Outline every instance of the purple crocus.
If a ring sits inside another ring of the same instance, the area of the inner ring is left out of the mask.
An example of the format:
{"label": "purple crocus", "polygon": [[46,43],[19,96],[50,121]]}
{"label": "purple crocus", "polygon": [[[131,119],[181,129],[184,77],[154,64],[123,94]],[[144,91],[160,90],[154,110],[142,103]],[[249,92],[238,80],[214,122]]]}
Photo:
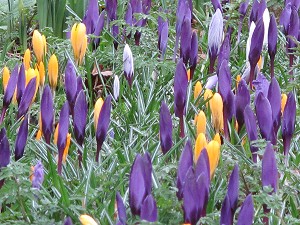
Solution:
{"label": "purple crocus", "polygon": [[96,157],[96,162],[100,161],[99,160],[99,157],[100,151],[102,147],[104,141],[106,137],[110,122],[111,106],[111,98],[113,98],[109,95],[105,100],[101,109],[99,116],[96,133],[97,148]]}
{"label": "purple crocus", "polygon": [[291,14],[292,10],[292,5],[289,1],[289,3],[285,4],[285,6],[282,12],[280,17],[279,24],[283,26],[283,32],[286,36],[287,35],[289,27]]}
{"label": "purple crocus", "polygon": [[[287,45],[287,50],[289,54],[289,58],[290,72],[291,76],[293,74],[292,65],[293,67],[294,57],[294,49],[296,46],[294,39],[297,40],[299,32],[299,17],[298,12],[295,7],[293,7],[291,13],[290,22],[288,30]],[[292,77],[291,78],[292,80]]]}
{"label": "purple crocus", "polygon": [[94,32],[97,25],[98,18],[99,16],[99,12],[98,1],[96,0],[89,0],[88,7],[87,5],[87,10],[84,17],[82,21],[85,24],[86,28],[86,32],[87,34],[91,34]]}
{"label": "purple crocus", "polygon": [[[109,23],[117,19],[117,8],[118,4],[117,0],[106,0],[105,3],[105,8],[107,12],[108,22]],[[114,38],[117,38],[117,36],[119,33],[119,28],[116,24],[112,25],[112,34]],[[115,39],[114,42],[114,46],[116,50],[118,46],[118,43]]]}
{"label": "purple crocus", "polygon": [[198,39],[197,32],[195,31],[192,32],[191,44],[190,61],[190,80],[194,79],[193,78],[194,72],[197,64],[198,56]]}
{"label": "purple crocus", "polygon": [[274,131],[272,116],[272,109],[270,103],[266,97],[264,96],[262,92],[260,92],[256,100],[255,105],[256,114],[261,135],[267,140],[272,142],[272,144],[276,144],[276,139]]}
{"label": "purple crocus", "polygon": [[250,63],[250,76],[249,81],[251,89],[252,87],[252,82],[254,78],[254,76],[255,68],[259,60],[263,45],[264,33],[264,24],[262,19],[260,19],[257,23],[252,36],[251,41],[249,54],[248,58]]}
{"label": "purple crocus", "polygon": [[17,161],[23,156],[25,147],[26,145],[28,134],[28,120],[27,115],[23,120],[20,126],[17,136],[15,144],[15,161]]}
{"label": "purple crocus", "polygon": [[253,203],[252,196],[253,195],[249,194],[244,201],[240,211],[239,216],[237,221],[237,225],[251,225],[253,224],[254,212],[254,207]]}
{"label": "purple crocus", "polygon": [[131,168],[131,170],[129,180],[129,204],[133,215],[140,215],[143,202],[148,195],[151,194],[152,182],[151,178],[152,170],[152,166],[150,157],[149,153],[145,153],[143,156],[139,154],[138,153]]}
{"label": "purple crocus", "polygon": [[161,103],[160,112],[160,117],[159,121],[160,127],[160,143],[163,154],[165,154],[169,151],[173,144],[172,141],[172,120],[170,112],[165,102],[163,102]]}
{"label": "purple crocus", "polygon": [[268,35],[268,51],[270,58],[270,69],[271,77],[274,77],[274,63],[275,57],[277,50],[277,43],[278,33],[276,21],[274,14],[272,14],[270,20]]}
{"label": "purple crocus", "polygon": [[249,3],[249,0],[246,0],[242,2],[239,7],[240,18],[238,32],[238,36],[237,40],[239,44],[240,41],[240,35],[242,28],[243,21],[246,14]]}
{"label": "purple crocus", "polygon": [[228,62],[227,63],[229,62],[230,54],[230,47],[231,49],[230,40],[230,33],[227,32],[225,36],[224,40],[220,48],[219,54],[218,56],[217,73],[218,74],[222,63],[224,60]]}
{"label": "purple crocus", "polygon": [[252,20],[255,24],[256,23],[262,18],[264,12],[267,7],[266,1],[264,0],[254,0],[253,3],[252,9],[251,9],[249,24],[251,24]]}
{"label": "purple crocus", "polygon": [[158,213],[157,210],[156,202],[152,195],[150,193],[144,200],[141,207],[141,211],[140,218],[149,222],[156,222],[157,220]]}
{"label": "purple crocus", "polygon": [[68,60],[65,71],[65,89],[66,95],[70,108],[71,114],[73,114],[73,110],[76,98],[77,90],[77,79],[75,69],[73,63],[70,61],[72,60]]}
{"label": "purple crocus", "polygon": [[49,85],[45,85],[47,86],[45,87],[42,95],[40,111],[41,111],[42,125],[42,130],[45,140],[48,145],[50,145],[50,142],[51,136],[53,132],[53,122],[54,116],[53,99]]}
{"label": "purple crocus", "polygon": [[60,112],[59,122],[58,135],[57,141],[58,153],[58,174],[61,175],[62,165],[62,160],[64,151],[66,144],[68,131],[69,125],[69,106],[67,102],[65,102]]}
{"label": "purple crocus", "polygon": [[277,133],[280,126],[281,118],[281,103],[280,105],[281,99],[281,92],[279,84],[276,79],[277,78],[273,77],[269,86],[268,93],[267,97],[271,106],[272,112],[272,116],[274,132],[275,137],[277,137]]}
{"label": "purple crocus", "polygon": [[38,161],[38,162],[34,167],[32,178],[32,187],[38,189],[40,189],[42,184],[44,180],[44,168],[42,163],[40,162],[42,161]]}
{"label": "purple crocus", "polygon": [[102,11],[98,18],[96,26],[93,34],[95,34],[93,35],[97,37],[94,39],[94,43],[96,49],[97,48],[100,42],[100,38],[99,37],[101,34],[104,27],[105,21],[105,11]]}
{"label": "purple crocus", "polygon": [[[257,140],[258,136],[257,132],[256,119],[256,118],[249,104],[245,107],[244,114],[244,120],[248,137],[249,142],[250,142]],[[258,148],[252,144],[250,143],[250,149],[252,153],[252,158],[255,163],[257,162],[257,154]]]}
{"label": "purple crocus", "polygon": [[22,96],[18,109],[17,117],[18,119],[25,115],[29,109],[30,106],[32,102],[34,96],[36,92],[36,77],[35,77],[31,79],[26,87],[23,95]]}
{"label": "purple crocus", "polygon": [[[80,146],[82,146],[84,141],[86,124],[87,114],[88,109],[88,105],[86,99],[86,97],[83,90],[78,94],[78,95],[75,102],[74,109],[73,121],[74,127],[74,135],[77,142]],[[81,165],[82,158],[82,154],[80,149],[78,149],[78,155],[79,165]]]}
{"label": "purple crocus", "polygon": [[216,59],[219,52],[219,49],[222,43],[223,31],[223,18],[220,9],[217,9],[215,13],[212,17],[209,27],[208,36],[208,50],[210,62],[209,71],[209,73],[213,73],[214,71],[214,64]]}
{"label": "purple crocus", "polygon": [[77,82],[77,87],[76,96],[78,96],[79,92],[83,90],[82,78],[79,76],[77,78],[76,84]]}
{"label": "purple crocus", "polygon": [[[7,166],[10,162],[10,148],[8,140],[6,134],[6,129],[3,127],[0,132],[0,169]],[[2,187],[4,183],[4,179],[0,180],[0,188]]]}
{"label": "purple crocus", "polygon": [[167,19],[165,20],[164,21],[162,17],[158,17],[158,47],[161,53],[161,59],[163,59],[167,48],[168,38],[169,27],[169,23]]}
{"label": "purple crocus", "polygon": [[180,59],[177,64],[175,73],[174,82],[174,108],[175,114],[180,120],[180,137],[184,137],[184,123],[183,118],[185,114],[185,110],[187,97],[187,93],[188,81],[186,68],[184,64],[182,59]]}
{"label": "purple crocus", "polygon": [[20,68],[17,82],[17,93],[16,98],[19,106],[22,97],[25,90],[25,84],[26,80],[25,73],[25,68],[23,63]]}
{"label": "purple crocus", "polygon": [[215,11],[218,9],[222,12],[222,7],[220,1],[221,0],[211,0],[211,2],[213,6]]}
{"label": "purple crocus", "polygon": [[282,134],[283,142],[284,154],[286,158],[286,162],[287,162],[288,154],[290,147],[291,140],[295,129],[296,115],[296,103],[294,94],[291,91],[288,95],[287,101],[284,109],[282,123]]}
{"label": "purple crocus", "polygon": [[122,225],[126,225],[127,216],[126,215],[126,210],[125,206],[123,202],[123,200],[119,192],[117,192],[116,195],[117,210],[118,214],[117,212],[118,218],[118,223],[116,224]]}
{"label": "purple crocus", "polygon": [[178,191],[176,194],[179,200],[181,200],[183,197],[183,188],[186,175],[189,168],[193,166],[193,155],[192,151],[191,142],[188,140],[182,152],[179,160],[177,176],[177,187]]}
{"label": "purple crocus", "polygon": [[190,57],[191,45],[191,22],[189,18],[187,17],[185,17],[183,21],[181,31],[181,35],[180,39],[181,39],[180,43],[180,47],[181,53],[180,55],[183,60],[183,61],[186,66],[188,62]]}
{"label": "purple crocus", "polygon": [[231,212],[229,196],[228,197],[228,192],[225,196],[225,197],[222,204],[220,219],[220,224],[228,225],[232,225],[232,219],[231,219],[233,216]]}
{"label": "purple crocus", "polygon": [[11,74],[10,78],[8,82],[6,90],[4,94],[3,101],[3,106],[1,115],[0,120],[0,126],[2,123],[4,118],[8,107],[12,100],[17,83],[18,71],[18,66],[17,63],[13,70]]}
{"label": "purple crocus", "polygon": [[72,220],[70,217],[67,217],[64,221],[64,225],[73,225]]}
{"label": "purple crocus", "polygon": [[244,79],[243,79],[239,82],[238,86],[235,99],[236,113],[236,117],[238,124],[238,131],[240,132],[241,129],[244,123],[244,111],[247,105],[250,104],[250,94],[248,88]]}

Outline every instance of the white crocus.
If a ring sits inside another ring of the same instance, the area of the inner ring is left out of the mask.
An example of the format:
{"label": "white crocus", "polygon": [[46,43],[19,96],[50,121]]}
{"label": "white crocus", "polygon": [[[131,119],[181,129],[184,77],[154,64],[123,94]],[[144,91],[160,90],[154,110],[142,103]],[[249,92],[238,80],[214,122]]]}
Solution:
{"label": "white crocus", "polygon": [[128,44],[126,44],[124,48],[123,57],[124,72],[125,76],[128,81],[130,86],[131,86],[132,82],[132,78],[134,73],[134,69],[133,58],[132,52]]}
{"label": "white crocus", "polygon": [[209,27],[208,36],[208,46],[210,51],[213,49],[217,49],[217,54],[219,51],[219,49],[222,43],[223,35],[223,19],[222,14],[219,8],[218,8],[215,13],[212,17]]}
{"label": "white crocus", "polygon": [[113,87],[113,93],[115,100],[117,100],[119,96],[120,88],[120,84],[119,79],[117,75],[115,75]]}

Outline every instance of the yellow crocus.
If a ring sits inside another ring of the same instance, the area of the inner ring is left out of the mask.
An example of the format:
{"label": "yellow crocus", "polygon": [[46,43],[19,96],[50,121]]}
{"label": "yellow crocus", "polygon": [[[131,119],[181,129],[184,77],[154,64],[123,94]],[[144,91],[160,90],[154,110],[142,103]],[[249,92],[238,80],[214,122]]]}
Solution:
{"label": "yellow crocus", "polygon": [[71,42],[74,54],[75,62],[81,64],[86,51],[87,46],[87,42],[86,27],[83,23],[75,23],[72,28],[71,33]]}
{"label": "yellow crocus", "polygon": [[221,146],[221,138],[219,134],[220,133],[216,133],[213,139],[213,140],[217,141]]}
{"label": "yellow crocus", "polygon": [[8,83],[8,82],[10,78],[10,72],[8,68],[8,67],[5,66],[3,69],[3,88],[5,93]]}
{"label": "yellow crocus", "polygon": [[91,216],[87,215],[83,214],[85,215],[81,215],[79,218],[80,221],[82,225],[98,225],[97,223]]}
{"label": "yellow crocus", "polygon": [[71,135],[69,132],[67,135],[66,144],[63,154],[63,157],[62,160],[64,164],[66,161],[66,160],[68,153],[71,139]]}
{"label": "yellow crocus", "polygon": [[204,147],[205,149],[207,145],[207,141],[204,133],[200,133],[197,137],[195,145],[194,154],[194,160],[195,164],[197,162],[200,155]]}
{"label": "yellow crocus", "polygon": [[57,58],[54,53],[50,58],[48,64],[48,68],[49,82],[52,89],[53,90],[55,90],[57,85],[58,75],[58,62]]}
{"label": "yellow crocus", "polygon": [[282,94],[281,97],[281,110],[282,116],[285,108],[285,107],[287,99],[287,95],[286,94]]}
{"label": "yellow crocus", "polygon": [[210,100],[213,96],[213,92],[209,89],[205,89],[204,96],[204,101],[208,101],[206,103],[206,107],[208,107],[209,98]]}
{"label": "yellow crocus", "polygon": [[45,78],[45,70],[44,63],[42,62],[40,62],[37,67],[38,68],[39,76],[39,84],[41,87],[44,86]]}
{"label": "yellow crocus", "polygon": [[200,94],[202,90],[202,86],[200,82],[201,81],[197,81],[194,88],[194,99],[196,100]]}
{"label": "yellow crocus", "polygon": [[217,141],[213,140],[208,143],[206,148],[207,150],[209,160],[210,168],[210,177],[212,178],[219,161],[220,155],[220,145]]}
{"label": "yellow crocus", "polygon": [[214,127],[217,133],[223,129],[223,103],[221,95],[219,93],[215,93],[209,102],[210,103],[210,107],[212,118],[212,122]]}
{"label": "yellow crocus", "polygon": [[31,54],[29,49],[26,49],[25,53],[24,54],[23,62],[24,64],[25,70],[28,70],[30,68]]}
{"label": "yellow crocus", "polygon": [[37,61],[38,63],[42,61],[43,59],[45,46],[44,48],[44,42],[42,36],[38,30],[34,30],[32,40],[33,50],[35,55],[37,59]]}
{"label": "yellow crocus", "polygon": [[97,130],[97,126],[100,112],[103,104],[103,100],[104,99],[100,98],[96,101],[94,109],[94,122],[95,130]]}
{"label": "yellow crocus", "polygon": [[203,111],[201,110],[198,115],[197,118],[196,126],[197,132],[197,137],[200,133],[204,133],[205,135],[206,131],[206,117]]}

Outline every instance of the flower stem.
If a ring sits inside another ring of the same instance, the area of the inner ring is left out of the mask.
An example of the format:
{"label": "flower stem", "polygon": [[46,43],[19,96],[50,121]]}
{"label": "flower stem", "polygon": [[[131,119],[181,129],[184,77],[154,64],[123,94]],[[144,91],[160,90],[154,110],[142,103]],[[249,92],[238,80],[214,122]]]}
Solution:
{"label": "flower stem", "polygon": [[181,115],[179,119],[181,120],[179,120],[180,130],[180,137],[183,138],[185,137],[184,126],[183,114],[182,117]]}

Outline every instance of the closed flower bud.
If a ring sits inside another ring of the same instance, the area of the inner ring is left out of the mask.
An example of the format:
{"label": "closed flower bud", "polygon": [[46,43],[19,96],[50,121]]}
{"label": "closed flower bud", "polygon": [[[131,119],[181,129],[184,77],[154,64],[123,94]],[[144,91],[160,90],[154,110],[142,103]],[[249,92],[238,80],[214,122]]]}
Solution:
{"label": "closed flower bud", "polygon": [[244,201],[238,216],[237,225],[252,225],[253,223],[254,212],[254,208],[253,203],[252,196],[253,195],[249,194]]}
{"label": "closed flower bud", "polygon": [[44,46],[44,42],[42,36],[39,32],[38,30],[34,30],[32,40],[33,50],[35,55],[37,59],[37,61],[38,63],[42,61],[43,59],[45,47]]}
{"label": "closed flower bud", "polygon": [[20,126],[17,136],[17,138],[15,144],[15,159],[16,161],[20,159],[23,156],[25,147],[26,145],[28,133],[28,119],[26,116]]}
{"label": "closed flower bud", "polygon": [[201,81],[197,81],[194,88],[194,99],[196,100],[199,96],[202,90],[202,86],[200,82]]}
{"label": "closed flower bud", "polygon": [[210,108],[212,116],[212,122],[214,127],[217,133],[223,129],[223,103],[221,95],[219,93],[215,93],[209,102],[210,106]]}
{"label": "closed flower bud", "polygon": [[200,133],[197,137],[195,144],[194,155],[194,162],[197,162],[201,152],[204,149],[202,148],[206,148],[207,144],[207,141],[204,133]]}
{"label": "closed flower bud", "polygon": [[98,225],[97,223],[91,216],[87,215],[81,215],[79,218],[80,221],[82,225]]}
{"label": "closed flower bud", "polygon": [[86,51],[87,45],[86,27],[85,24],[81,23],[75,23],[72,28],[71,33],[71,42],[74,54],[74,57],[77,64],[81,64]]}
{"label": "closed flower bud", "polygon": [[117,100],[119,96],[120,88],[120,84],[119,79],[117,75],[115,75],[113,87],[113,93],[115,100]]}
{"label": "closed flower bud", "polygon": [[124,48],[123,55],[123,68],[125,77],[127,80],[130,87],[131,87],[133,80],[134,71],[133,56],[130,48],[128,44],[126,44]]}
{"label": "closed flower bud", "polygon": [[197,130],[197,136],[201,133],[205,134],[206,132],[206,117],[203,111],[201,110],[198,115],[197,118],[196,128]]}
{"label": "closed flower bud", "polygon": [[45,86],[47,87],[45,87],[42,95],[40,107],[42,122],[42,132],[45,138],[46,143],[49,144],[50,144],[51,135],[53,131],[53,121],[54,117],[53,98],[51,92],[51,91],[48,85]]}
{"label": "closed flower bud", "polygon": [[3,81],[3,87],[5,93],[6,89],[6,88],[8,84],[8,82],[10,78],[10,72],[8,68],[8,67],[5,66],[3,69],[3,77],[2,75]]}
{"label": "closed flower bud", "polygon": [[209,159],[210,167],[210,177],[212,178],[213,175],[218,164],[220,156],[220,146],[218,142],[213,140],[209,142],[206,147]]}
{"label": "closed flower bud", "polygon": [[25,67],[25,70],[28,70],[30,67],[31,58],[31,54],[29,49],[26,49],[25,53],[24,54],[23,62]]}
{"label": "closed flower bud", "polygon": [[55,91],[56,85],[57,87],[58,73],[58,62],[57,58],[54,53],[50,58],[48,64],[49,83],[53,91],[54,89]]}

